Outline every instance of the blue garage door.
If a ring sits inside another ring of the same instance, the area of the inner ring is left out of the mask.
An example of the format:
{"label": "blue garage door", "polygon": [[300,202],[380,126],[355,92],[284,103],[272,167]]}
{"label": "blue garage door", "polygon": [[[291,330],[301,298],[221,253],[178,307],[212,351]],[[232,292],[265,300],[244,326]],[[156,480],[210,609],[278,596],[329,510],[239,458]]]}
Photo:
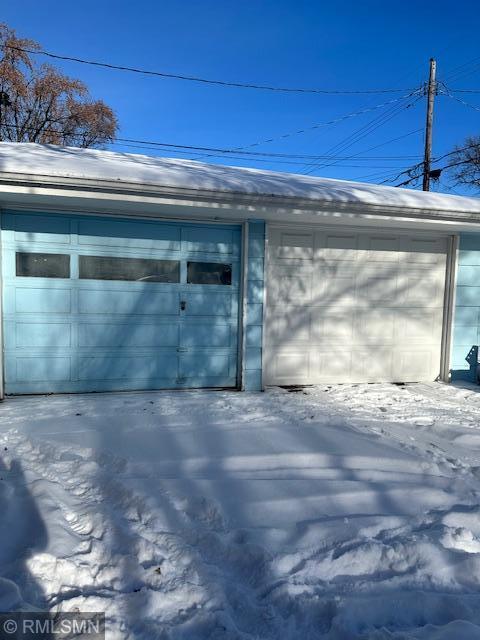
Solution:
{"label": "blue garage door", "polygon": [[217,226],[56,215],[4,213],[2,217],[4,334],[6,393],[74,392],[163,388],[230,387],[237,385],[237,355],[240,264],[240,227]]}

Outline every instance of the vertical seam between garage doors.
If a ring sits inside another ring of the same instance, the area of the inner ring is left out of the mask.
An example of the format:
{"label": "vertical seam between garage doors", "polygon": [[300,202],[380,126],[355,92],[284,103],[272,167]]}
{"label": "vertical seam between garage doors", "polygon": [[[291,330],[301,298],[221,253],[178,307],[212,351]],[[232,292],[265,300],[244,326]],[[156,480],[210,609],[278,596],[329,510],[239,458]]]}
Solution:
{"label": "vertical seam between garage doors", "polygon": [[269,285],[269,271],[270,261],[269,236],[271,228],[271,224],[266,221],[265,223],[264,238],[264,275],[263,298],[262,321],[262,350],[261,373],[261,390],[265,391],[266,367],[267,359],[266,340],[268,316],[267,303],[267,288]]}
{"label": "vertical seam between garage doors", "polygon": [[242,392],[245,388],[245,380],[246,376],[245,365],[246,343],[247,313],[247,303],[246,299],[248,270],[248,260],[249,224],[247,220],[242,224],[241,243],[242,241],[241,264],[240,293],[238,325],[237,365],[237,386]]}
{"label": "vertical seam between garage doors", "polygon": [[458,258],[459,236],[454,235],[449,238],[447,254],[445,285],[444,314],[442,332],[441,357],[440,379],[445,382],[449,382],[450,376],[450,368],[452,337],[456,291],[456,285],[458,266]]}

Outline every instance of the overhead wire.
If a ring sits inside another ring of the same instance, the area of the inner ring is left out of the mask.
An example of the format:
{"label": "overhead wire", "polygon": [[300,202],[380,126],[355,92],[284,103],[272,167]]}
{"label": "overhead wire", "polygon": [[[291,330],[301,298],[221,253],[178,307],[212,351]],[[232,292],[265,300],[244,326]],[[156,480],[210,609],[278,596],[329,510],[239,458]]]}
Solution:
{"label": "overhead wire", "polygon": [[118,65],[106,62],[86,59],[74,56],[70,56],[58,54],[41,49],[33,49],[11,45],[3,44],[2,47],[30,54],[43,56],[58,60],[67,61],[114,70],[164,78],[180,80],[213,85],[270,91],[293,93],[328,94],[344,95],[357,94],[367,94],[398,93],[406,91],[406,89],[398,88],[385,88],[375,89],[353,90],[348,89],[344,90],[316,88],[289,87],[237,82],[211,79],[192,75],[177,74],[123,65]]}
{"label": "overhead wire", "polygon": [[[231,158],[233,153],[239,154],[254,158],[260,157],[273,158],[312,159],[319,159],[318,155],[277,153],[254,151],[235,151],[225,148],[175,144],[160,141],[144,140],[119,137],[106,144],[120,144],[123,146],[130,146],[135,148],[165,151],[186,154],[195,151],[202,153],[206,151],[214,153],[217,153],[216,157],[220,157],[224,154]],[[362,158],[361,160],[369,161],[374,160],[401,160],[417,157],[399,155],[397,156],[373,156]],[[31,131],[36,129],[33,127],[24,127],[10,123],[6,126],[19,130]],[[58,134],[58,130],[48,128],[41,130],[45,133]],[[342,160],[348,160],[352,156],[345,156]],[[81,134],[75,135],[74,133],[73,137],[81,138]],[[330,156],[322,156],[327,160]],[[383,145],[377,145],[376,148]]]}
{"label": "overhead wire", "polygon": [[[348,136],[342,141],[327,150],[325,154],[329,154],[334,151],[341,153],[372,133],[395,117],[403,111],[417,102],[421,98],[419,97],[413,102],[401,105],[397,105],[374,119]],[[335,165],[337,163],[335,157],[332,162],[322,163],[314,162],[307,164],[304,174],[308,175],[322,168]],[[409,98],[413,96],[406,96]]]}
{"label": "overhead wire", "polygon": [[[241,146],[234,147],[228,151],[232,152],[236,152],[250,149],[251,148],[280,141],[294,136],[304,134],[308,132],[329,126],[332,126],[354,117],[357,117],[403,100],[411,95],[411,92],[405,96],[394,98],[388,101],[372,106],[361,109],[327,121],[318,123],[304,128],[284,133],[271,138],[261,140],[256,142]],[[208,155],[204,155],[203,158],[209,157]]]}
{"label": "overhead wire", "polygon": [[[466,77],[472,73],[475,73],[480,64],[480,55],[450,70],[446,75],[443,82],[450,82],[457,81],[461,78]],[[473,69],[468,69],[469,65],[473,65],[474,65]]]}
{"label": "overhead wire", "polygon": [[306,174],[310,174],[322,168],[328,167],[337,164],[339,153],[343,153],[348,149],[384,124],[397,115],[396,114],[403,110],[398,107],[387,111],[386,113],[370,122],[354,132],[340,143],[329,149],[328,149],[326,153],[331,153],[337,150],[337,155],[328,161],[319,163],[315,162],[309,164],[304,172]]}
{"label": "overhead wire", "polygon": [[474,105],[466,101],[461,98],[459,98],[450,93],[446,93],[447,96],[461,104],[477,111],[480,111],[480,106],[476,105]]}

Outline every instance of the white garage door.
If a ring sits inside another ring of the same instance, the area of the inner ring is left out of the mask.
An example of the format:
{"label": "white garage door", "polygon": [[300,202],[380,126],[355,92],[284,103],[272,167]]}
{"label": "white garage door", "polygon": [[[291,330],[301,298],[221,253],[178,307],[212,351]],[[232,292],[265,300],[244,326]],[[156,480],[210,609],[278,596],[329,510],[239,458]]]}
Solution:
{"label": "white garage door", "polygon": [[267,305],[265,347],[265,384],[291,384],[349,382],[382,382],[433,381],[439,375],[447,245],[446,238],[415,235],[337,230],[294,229],[275,227],[269,230],[268,253]]}

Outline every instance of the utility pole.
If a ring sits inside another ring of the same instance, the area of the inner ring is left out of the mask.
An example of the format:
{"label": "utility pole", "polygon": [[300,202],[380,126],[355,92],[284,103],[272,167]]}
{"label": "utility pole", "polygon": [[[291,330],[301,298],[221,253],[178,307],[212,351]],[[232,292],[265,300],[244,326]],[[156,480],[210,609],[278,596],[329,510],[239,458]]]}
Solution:
{"label": "utility pole", "polygon": [[430,66],[429,79],[427,87],[427,109],[426,120],[425,143],[424,159],[423,166],[423,191],[429,191],[430,189],[431,156],[432,146],[432,135],[434,108],[434,101],[437,89],[436,76],[436,61],[432,57],[430,60]]}

